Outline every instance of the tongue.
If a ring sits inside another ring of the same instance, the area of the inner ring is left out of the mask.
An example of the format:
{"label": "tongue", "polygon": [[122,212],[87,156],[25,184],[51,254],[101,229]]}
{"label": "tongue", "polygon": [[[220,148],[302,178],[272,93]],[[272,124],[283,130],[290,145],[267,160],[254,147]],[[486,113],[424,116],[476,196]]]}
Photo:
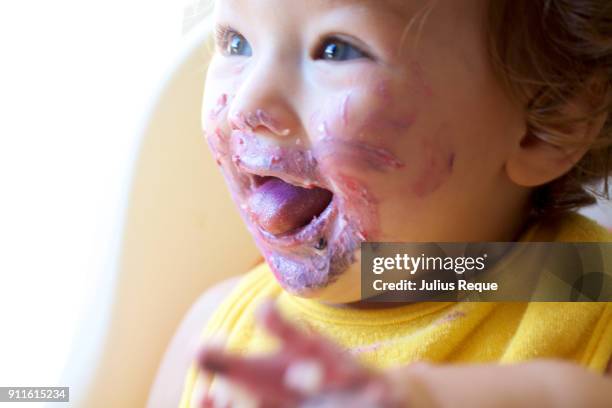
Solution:
{"label": "tongue", "polygon": [[311,220],[322,212],[331,201],[332,195],[330,191],[319,188],[307,189],[289,184],[277,178],[271,177],[258,187],[249,199],[248,206],[257,223],[265,230],[276,235],[288,232],[308,224]]}

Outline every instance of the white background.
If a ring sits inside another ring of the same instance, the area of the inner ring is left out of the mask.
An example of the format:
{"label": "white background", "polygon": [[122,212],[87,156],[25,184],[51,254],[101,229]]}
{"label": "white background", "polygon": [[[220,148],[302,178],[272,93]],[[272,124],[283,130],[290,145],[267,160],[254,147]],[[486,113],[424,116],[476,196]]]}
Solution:
{"label": "white background", "polygon": [[77,326],[97,285],[114,271],[128,187],[139,140],[140,121],[180,40],[184,3],[179,0],[60,0],[46,1],[2,0],[0,4],[0,386],[51,386],[59,383]]}

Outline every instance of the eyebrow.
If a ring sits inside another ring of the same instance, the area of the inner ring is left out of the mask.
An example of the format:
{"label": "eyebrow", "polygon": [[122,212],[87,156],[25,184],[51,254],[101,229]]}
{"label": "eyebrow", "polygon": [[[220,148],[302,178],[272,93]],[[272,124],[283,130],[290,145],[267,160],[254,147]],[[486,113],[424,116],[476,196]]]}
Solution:
{"label": "eyebrow", "polygon": [[329,6],[332,7],[340,5],[344,5],[348,3],[374,4],[378,6],[386,6],[394,11],[402,13],[406,11],[407,5],[411,2],[408,0],[320,0],[320,2]]}
{"label": "eyebrow", "polygon": [[334,5],[346,3],[373,3],[379,5],[383,4],[395,6],[401,6],[405,5],[409,1],[403,0],[320,0],[325,3],[329,3],[330,5]]}

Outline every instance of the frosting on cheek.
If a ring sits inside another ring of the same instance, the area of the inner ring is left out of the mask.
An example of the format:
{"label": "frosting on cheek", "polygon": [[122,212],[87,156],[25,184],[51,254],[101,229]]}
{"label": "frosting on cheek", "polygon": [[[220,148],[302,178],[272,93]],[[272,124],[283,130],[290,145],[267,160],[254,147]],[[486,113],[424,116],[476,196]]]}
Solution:
{"label": "frosting on cheek", "polygon": [[[416,118],[416,109],[410,107],[401,109],[392,109],[392,99],[387,89],[388,85],[386,81],[380,81],[364,98],[363,92],[348,92],[341,98],[339,102],[315,111],[310,120],[311,128],[316,129],[315,136],[324,138],[332,136],[337,139],[356,140],[362,140],[374,145],[381,146],[389,145],[389,141],[398,138],[412,126]],[[382,95],[379,88],[384,88]]]}
{"label": "frosting on cheek", "polygon": [[418,197],[424,197],[436,191],[449,180],[453,172],[455,161],[455,154],[448,141],[443,139],[439,131],[432,136],[424,138],[420,141],[419,151],[418,170],[416,174],[416,178],[409,183],[409,191]]}
{"label": "frosting on cheek", "polygon": [[386,149],[358,141],[353,141],[326,136],[315,148],[315,154],[324,172],[334,185],[334,189],[337,193],[343,213],[350,215],[349,219],[355,226],[355,230],[361,240],[371,239],[377,235],[379,228],[377,205],[378,201],[366,183],[367,172],[371,171],[378,172],[385,172],[405,167],[402,162]]}
{"label": "frosting on cheek", "polygon": [[347,224],[351,225],[356,238],[361,241],[375,238],[379,232],[378,201],[368,183],[370,173],[384,173],[404,168],[404,163],[392,153],[388,147],[391,136],[399,130],[404,130],[412,124],[413,118],[408,115],[387,113],[381,108],[367,109],[364,116],[359,114],[359,110],[352,108],[351,102],[355,100],[353,93],[349,92],[342,97],[337,105],[315,113],[311,119],[311,127],[316,128],[319,134],[314,146],[314,155],[327,179],[331,182],[337,195],[341,213],[347,216]]}
{"label": "frosting on cheek", "polygon": [[228,94],[222,93],[217,99],[215,104],[208,112],[208,114],[204,117],[205,121],[204,127],[205,129],[203,133],[215,160],[218,165],[222,167],[222,161],[229,156],[228,144],[229,142],[229,136],[222,128],[218,126],[221,114],[226,110],[228,101]]}
{"label": "frosting on cheek", "polygon": [[413,91],[417,94],[421,95],[422,97],[429,98],[434,96],[434,93],[426,78],[425,72],[420,64],[416,61],[412,61],[409,65],[410,77],[409,85]]}
{"label": "frosting on cheek", "polygon": [[217,100],[216,104],[210,111],[208,117],[210,121],[217,121],[222,111],[224,111],[227,106],[228,99],[228,95],[224,93],[222,94],[221,94]]}
{"label": "frosting on cheek", "polygon": [[353,167],[359,166],[360,168],[379,172],[383,172],[404,167],[404,163],[401,161],[387,149],[370,144],[357,140],[354,141],[326,136],[318,143],[315,149],[318,157],[333,159],[337,165],[344,167],[346,166]]}

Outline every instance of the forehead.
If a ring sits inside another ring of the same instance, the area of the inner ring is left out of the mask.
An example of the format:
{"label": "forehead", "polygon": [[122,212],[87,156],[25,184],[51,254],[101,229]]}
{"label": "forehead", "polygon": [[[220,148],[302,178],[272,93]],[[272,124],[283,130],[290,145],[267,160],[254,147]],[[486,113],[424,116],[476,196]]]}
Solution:
{"label": "forehead", "polygon": [[[297,3],[300,5],[322,9],[328,9],[346,6],[360,6],[372,9],[387,9],[396,12],[405,12],[411,8],[418,4],[423,4],[434,0],[343,0],[279,0],[284,4],[289,5]],[[278,3],[278,0],[216,0],[216,4],[224,4],[233,7],[238,7],[247,5],[263,7],[272,6]]]}
{"label": "forehead", "polygon": [[396,7],[404,6],[408,3],[410,3],[410,0],[313,0],[313,3],[318,3],[322,5],[335,6],[339,5],[352,4],[358,4],[374,6],[385,7],[389,6]]}

